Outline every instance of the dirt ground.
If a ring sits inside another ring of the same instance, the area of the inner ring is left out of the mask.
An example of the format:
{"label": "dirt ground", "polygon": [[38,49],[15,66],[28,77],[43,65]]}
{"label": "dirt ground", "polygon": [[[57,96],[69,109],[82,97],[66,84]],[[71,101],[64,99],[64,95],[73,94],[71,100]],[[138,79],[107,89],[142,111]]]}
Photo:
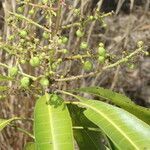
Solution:
{"label": "dirt ground", "polygon": [[[118,5],[119,2],[115,0],[111,1],[107,0],[102,6],[102,11],[108,12],[113,10],[115,13],[111,16],[106,18],[107,29],[100,28],[96,23],[90,38],[93,40],[90,40],[91,44],[94,48],[96,42],[100,39],[101,41],[105,43],[108,52],[112,54],[119,55],[124,51],[129,51],[135,49],[138,41],[141,40],[145,43],[145,48],[149,53],[150,51],[150,1],[148,0],[135,0],[133,5],[127,0],[123,4]],[[117,68],[107,71],[102,74],[95,77],[85,78],[82,85],[87,86],[93,85],[100,86],[114,90],[125,94],[131,98],[134,102],[142,106],[150,107],[150,56],[140,56],[139,59],[134,62],[136,68],[131,69],[126,66],[117,67]],[[11,127],[8,127],[0,133],[0,150],[21,150],[26,142],[31,140],[27,136]],[[11,117],[13,113],[18,115],[22,114],[27,117],[31,117],[32,115],[34,103],[32,102],[28,103],[28,95],[24,101],[17,101],[13,100],[13,103],[9,104],[9,101],[4,102],[0,102],[0,117],[3,118]],[[1,3],[2,0],[0,0],[0,34],[6,34],[2,32],[5,25],[3,21],[4,12]],[[23,125],[19,123],[20,127],[27,128],[30,132],[32,129],[31,122],[28,122]],[[95,8],[95,4],[99,1],[95,0],[90,5],[91,10]],[[26,110],[24,106],[29,104],[28,109],[30,106],[30,110]]]}

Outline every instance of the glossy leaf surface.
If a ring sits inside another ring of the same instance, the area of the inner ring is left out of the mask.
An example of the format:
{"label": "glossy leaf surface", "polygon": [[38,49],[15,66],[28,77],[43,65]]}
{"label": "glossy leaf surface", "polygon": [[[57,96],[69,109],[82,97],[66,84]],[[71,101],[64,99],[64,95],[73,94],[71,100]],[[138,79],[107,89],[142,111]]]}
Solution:
{"label": "glossy leaf surface", "polygon": [[74,105],[68,104],[69,109],[73,122],[73,126],[78,127],[83,127],[83,129],[74,129],[74,136],[80,150],[104,150],[105,148],[102,141],[104,139],[101,132],[99,131],[92,131],[87,128],[99,128],[96,125],[86,118],[84,114],[83,113],[84,109]]}
{"label": "glossy leaf surface", "polygon": [[80,106],[85,107],[86,109],[84,113],[88,119],[94,123],[101,128],[104,132],[112,141],[117,147],[118,149],[123,150],[139,150],[150,149],[150,126],[133,115],[126,111],[122,109],[100,101],[93,100],[89,100],[78,96],[73,96],[77,98],[82,102],[75,102]]}
{"label": "glossy leaf surface", "polygon": [[[56,105],[51,105],[50,103],[51,99],[51,95],[47,94],[45,94],[45,95],[38,100],[37,100],[34,113],[34,128],[35,142],[38,150],[60,150],[58,149],[65,150],[73,150],[74,144],[72,127],[71,118],[69,114],[68,110],[66,106],[63,102],[61,103],[56,103]],[[60,97],[57,97],[56,95],[55,102],[59,101]]]}
{"label": "glossy leaf surface", "polygon": [[127,97],[125,95],[114,92],[108,89],[105,89],[101,87],[86,87],[84,88],[79,89],[76,91],[84,92],[96,95],[97,96],[101,97],[108,100],[112,102],[116,105],[120,107],[133,114],[142,120],[150,125],[150,109],[139,106],[134,103]]}

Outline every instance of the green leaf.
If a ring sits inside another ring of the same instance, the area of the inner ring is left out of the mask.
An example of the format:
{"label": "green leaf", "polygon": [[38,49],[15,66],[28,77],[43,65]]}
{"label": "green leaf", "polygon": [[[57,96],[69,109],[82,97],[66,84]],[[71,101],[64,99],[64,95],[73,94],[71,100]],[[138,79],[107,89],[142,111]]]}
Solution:
{"label": "green leaf", "polygon": [[86,88],[77,89],[76,91],[84,92],[96,95],[97,96],[101,97],[108,100],[112,102],[116,105],[120,107],[133,114],[142,120],[150,125],[150,109],[142,107],[142,106],[137,105],[130,100],[129,98],[124,95],[114,92],[108,89],[105,89],[101,87],[84,87]]}
{"label": "green leaf", "polygon": [[87,108],[86,109],[84,113],[88,119],[94,123],[101,128],[104,132],[112,141],[117,147],[118,149],[123,150],[139,150],[150,149],[150,126],[133,115],[126,111],[122,109],[100,101],[93,100],[89,100],[78,96],[73,96],[77,98],[82,102],[74,102],[74,104],[76,104],[83,107],[83,106]]}
{"label": "green leaf", "polygon": [[119,150],[111,140],[107,137],[107,138],[109,145],[108,144],[109,149],[114,150]]}
{"label": "green leaf", "polygon": [[[74,144],[73,135],[71,118],[69,114],[68,110],[66,106],[63,102],[59,103],[57,102],[61,101],[61,98],[60,97],[55,95],[55,96],[52,100],[52,95],[46,94],[37,100],[34,112],[34,132],[36,145],[38,150],[56,150],[60,149],[65,150],[73,150]],[[58,105],[53,105],[53,101],[56,104]]]}
{"label": "green leaf", "polygon": [[88,129],[89,127],[94,128],[98,128],[97,126],[87,119],[83,113],[84,109],[76,106],[74,105],[69,104],[68,106],[70,113],[71,116],[73,121],[73,126],[81,126],[84,128],[82,129],[75,129],[74,127],[74,136],[80,150],[104,150],[105,148],[103,143],[102,142],[103,138],[104,139],[100,131],[94,132],[96,131],[91,131]]}
{"label": "green leaf", "polygon": [[105,146],[106,148],[106,150],[111,150],[109,147]]}
{"label": "green leaf", "polygon": [[36,146],[35,143],[31,142],[30,142],[26,143],[26,144],[24,148],[24,150],[36,150]]}
{"label": "green leaf", "polygon": [[7,76],[0,75],[0,81],[8,81],[12,80],[12,78]]}
{"label": "green leaf", "polygon": [[0,92],[2,92],[8,90],[8,87],[6,86],[0,86]]}
{"label": "green leaf", "polygon": [[16,117],[9,119],[0,119],[0,131],[8,125],[13,121],[19,119]]}

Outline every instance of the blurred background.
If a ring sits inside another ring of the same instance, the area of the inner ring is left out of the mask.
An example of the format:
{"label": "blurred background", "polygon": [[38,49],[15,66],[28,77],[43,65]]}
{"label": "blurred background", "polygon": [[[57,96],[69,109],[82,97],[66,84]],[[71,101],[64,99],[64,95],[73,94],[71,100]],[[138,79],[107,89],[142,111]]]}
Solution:
{"label": "blurred background", "polygon": [[[80,8],[83,14],[91,14],[97,7],[100,11],[105,13],[113,11],[114,13],[113,15],[105,18],[105,23],[108,25],[105,28],[101,26],[96,22],[91,23],[87,30],[87,35],[86,40],[90,45],[92,49],[96,48],[98,42],[102,41],[105,45],[108,53],[113,54],[119,57],[122,53],[124,51],[130,52],[136,49],[137,42],[141,40],[145,43],[145,47],[148,52],[150,52],[150,0],[65,0],[66,5],[71,5],[76,8]],[[100,86],[111,89],[124,94],[131,98],[136,104],[146,107],[150,107],[150,56],[139,56],[132,67],[126,65],[108,70],[100,74],[95,77],[90,77],[77,81],[72,82],[68,85],[60,85],[64,90],[66,86],[70,88],[78,87],[75,85],[84,86],[92,86],[90,85]],[[15,88],[11,90],[11,94],[8,99],[4,101],[0,101],[0,118],[10,118],[14,116],[21,116],[25,118],[33,118],[33,113],[34,101],[32,100],[32,96],[25,92],[19,91],[19,93],[15,93]],[[0,133],[0,150],[19,150],[23,149],[23,145],[31,139],[13,127],[8,127]],[[15,12],[19,4],[14,0],[0,0],[0,36],[6,38],[13,33],[6,23],[5,20],[9,15],[7,11],[8,10]],[[72,13],[73,12],[68,12],[68,10],[64,4],[62,15],[62,24],[66,24],[70,22],[74,19]],[[74,29],[70,29],[69,33],[64,32],[63,35],[69,35],[69,42],[67,46],[68,49],[73,49],[76,45],[78,41],[74,42]],[[32,132],[32,121],[22,121],[24,123],[18,122],[19,126],[28,130]],[[13,61],[4,52],[0,51],[0,62],[8,62],[10,65]],[[72,64],[77,66],[72,70],[71,74],[74,75],[79,72],[84,75],[84,70],[78,70],[78,64]],[[36,20],[41,24],[45,23],[40,13]],[[0,74],[6,74],[6,70],[0,67]],[[37,3],[41,0],[32,0],[33,3]],[[25,14],[28,10],[26,7]],[[38,31],[40,35],[40,31]],[[14,91],[14,95],[12,94]]]}

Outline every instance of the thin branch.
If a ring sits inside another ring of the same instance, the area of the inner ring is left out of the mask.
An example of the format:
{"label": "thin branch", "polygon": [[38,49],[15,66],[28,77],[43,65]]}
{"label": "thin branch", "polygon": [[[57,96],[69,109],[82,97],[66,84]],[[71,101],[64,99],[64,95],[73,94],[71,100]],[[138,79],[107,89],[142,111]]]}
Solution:
{"label": "thin branch", "polygon": [[102,72],[103,71],[107,70],[108,69],[113,68],[122,64],[126,62],[134,56],[138,54],[143,51],[143,47],[141,47],[137,49],[133,52],[127,56],[123,58],[112,64],[105,66],[101,69],[101,72],[98,71],[92,72],[91,73],[82,75],[74,76],[66,78],[58,79],[54,79],[55,81],[60,82],[69,81],[76,80],[88,77],[91,77],[96,75]]}
{"label": "thin branch", "polygon": [[20,2],[20,4],[24,4],[28,5],[39,8],[44,9],[50,10],[51,8],[54,12],[55,11],[59,8],[52,8],[46,5],[34,4],[35,3],[24,2]]}
{"label": "thin branch", "polygon": [[23,132],[24,133],[33,139],[35,139],[35,137],[30,133],[24,129],[21,128],[14,125],[9,125],[12,127],[13,127],[19,131]]}
{"label": "thin branch", "polygon": [[15,13],[8,11],[11,15],[13,15],[18,18],[24,19],[25,20],[31,24],[32,24],[50,33],[51,33],[51,30],[50,30],[45,27],[41,25],[26,17],[20,14]]}
{"label": "thin branch", "polygon": [[[24,76],[31,78],[32,80],[36,80],[38,78],[27,74],[23,72],[21,72],[19,71],[18,73]],[[4,67],[8,69],[12,67],[9,67],[9,66],[5,64],[0,62],[0,66]]]}

